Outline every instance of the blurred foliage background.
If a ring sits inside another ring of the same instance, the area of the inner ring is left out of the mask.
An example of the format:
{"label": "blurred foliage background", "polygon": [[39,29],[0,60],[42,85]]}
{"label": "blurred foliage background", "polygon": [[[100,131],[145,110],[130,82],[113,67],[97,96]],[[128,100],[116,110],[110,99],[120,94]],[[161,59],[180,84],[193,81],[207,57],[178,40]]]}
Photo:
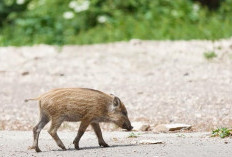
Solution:
{"label": "blurred foliage background", "polygon": [[232,0],[0,0],[0,46],[14,45],[18,46],[23,45],[31,45],[40,43],[61,45],[68,44],[87,44],[127,40],[134,38],[150,40],[160,40],[167,39],[174,40],[181,39],[185,40],[194,39],[208,39],[213,40],[221,38],[232,37]]}

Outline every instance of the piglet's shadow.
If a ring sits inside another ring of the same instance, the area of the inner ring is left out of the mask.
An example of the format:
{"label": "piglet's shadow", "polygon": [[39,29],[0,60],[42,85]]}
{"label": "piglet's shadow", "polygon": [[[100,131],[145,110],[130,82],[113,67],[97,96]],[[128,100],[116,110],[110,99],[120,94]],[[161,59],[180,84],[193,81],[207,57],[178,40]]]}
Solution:
{"label": "piglet's shadow", "polygon": [[[80,150],[84,150],[93,149],[106,149],[111,148],[124,147],[137,146],[136,144],[127,144],[123,145],[112,145],[109,147],[102,147],[98,146],[90,147],[84,147],[80,148]],[[72,148],[71,148],[71,150],[76,150]]]}
{"label": "piglet's shadow", "polygon": [[[123,147],[138,146],[137,144],[127,144],[123,145],[112,145],[109,147],[102,147],[98,146],[88,147],[82,147],[78,150],[77,150],[74,148],[68,148],[66,151],[79,151],[83,150],[98,149],[107,149],[112,148]],[[65,152],[64,150],[60,149],[58,150],[50,150],[53,151],[64,151]],[[47,151],[42,151],[45,152],[49,152]]]}

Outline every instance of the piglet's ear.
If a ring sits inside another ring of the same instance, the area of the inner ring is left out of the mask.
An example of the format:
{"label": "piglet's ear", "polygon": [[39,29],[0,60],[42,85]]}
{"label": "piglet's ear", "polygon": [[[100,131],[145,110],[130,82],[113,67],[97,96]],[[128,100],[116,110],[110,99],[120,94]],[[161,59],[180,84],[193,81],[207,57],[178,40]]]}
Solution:
{"label": "piglet's ear", "polygon": [[120,99],[119,98],[115,96],[113,99],[113,106],[115,107],[119,107],[121,103]]}

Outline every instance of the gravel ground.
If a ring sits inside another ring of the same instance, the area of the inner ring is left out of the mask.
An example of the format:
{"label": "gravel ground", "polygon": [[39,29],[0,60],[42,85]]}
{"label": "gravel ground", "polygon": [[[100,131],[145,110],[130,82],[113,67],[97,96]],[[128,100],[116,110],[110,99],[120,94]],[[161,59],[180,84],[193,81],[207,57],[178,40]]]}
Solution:
{"label": "gravel ground", "polygon": [[[116,95],[121,98],[126,105],[132,122],[138,121],[148,123],[153,127],[162,123],[186,123],[193,126],[192,131],[209,131],[214,128],[223,126],[228,127],[232,127],[232,38],[227,40],[213,41],[145,41],[133,40],[129,42],[123,42],[108,44],[102,44],[87,46],[65,46],[61,47],[42,45],[30,47],[0,47],[0,113],[0,130],[31,130],[38,120],[38,106],[36,102],[25,103],[24,99],[36,97],[44,92],[53,88],[66,87],[81,87],[92,88]],[[204,52],[214,51],[218,57],[208,61],[204,56]],[[65,123],[61,128],[71,130],[77,130],[77,123]],[[109,125],[103,125],[103,128],[111,130],[116,128]]]}
{"label": "gravel ground", "polygon": [[[63,152],[55,143],[55,142],[47,132],[42,131],[40,136],[39,145],[43,152],[37,153],[33,150],[28,150],[28,148],[32,143],[32,132],[24,131],[0,131],[0,157],[17,156],[21,156],[25,157],[29,156],[48,157],[76,156],[93,157],[105,157],[110,156],[127,157],[131,156],[136,157],[146,156],[147,157],[187,157],[228,157],[232,155],[232,138],[227,138],[223,139],[217,138],[213,138],[208,135],[210,133],[185,133],[159,134],[155,134],[147,132],[141,132],[137,138],[128,138],[129,132],[104,132],[103,135],[106,142],[112,147],[104,148],[100,148],[97,143],[97,140],[93,132],[86,132],[80,142],[80,146],[81,150],[75,150],[72,142],[77,132],[69,132],[63,131],[58,133],[61,139],[69,150]],[[146,139],[147,140],[158,140],[163,142],[163,144],[137,144],[141,141]]]}

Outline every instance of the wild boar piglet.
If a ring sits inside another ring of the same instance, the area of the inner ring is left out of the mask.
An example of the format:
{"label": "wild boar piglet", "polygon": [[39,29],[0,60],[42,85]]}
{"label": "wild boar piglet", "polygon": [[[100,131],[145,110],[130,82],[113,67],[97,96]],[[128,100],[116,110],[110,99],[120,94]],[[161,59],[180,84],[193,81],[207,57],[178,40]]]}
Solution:
{"label": "wild boar piglet", "polygon": [[48,131],[53,138],[56,142],[58,146],[64,150],[66,149],[63,143],[60,139],[57,134],[58,129],[64,121],[74,122],[81,121],[79,129],[77,135],[74,140],[73,143],[76,149],[79,149],[79,142],[87,127],[91,125],[98,139],[99,146],[107,147],[109,146],[103,139],[101,130],[99,124],[101,122],[112,122],[120,127],[129,131],[133,128],[130,123],[125,105],[122,102],[118,97],[111,95],[106,94],[100,91],[91,89],[83,88],[63,88],[59,89],[55,89],[43,94],[36,98],[28,99],[24,101],[35,100],[39,101],[40,119],[37,125],[33,128],[33,132],[34,142],[30,149],[35,149],[36,153],[41,151],[38,145],[38,141],[40,132],[51,119],[51,125]]}

